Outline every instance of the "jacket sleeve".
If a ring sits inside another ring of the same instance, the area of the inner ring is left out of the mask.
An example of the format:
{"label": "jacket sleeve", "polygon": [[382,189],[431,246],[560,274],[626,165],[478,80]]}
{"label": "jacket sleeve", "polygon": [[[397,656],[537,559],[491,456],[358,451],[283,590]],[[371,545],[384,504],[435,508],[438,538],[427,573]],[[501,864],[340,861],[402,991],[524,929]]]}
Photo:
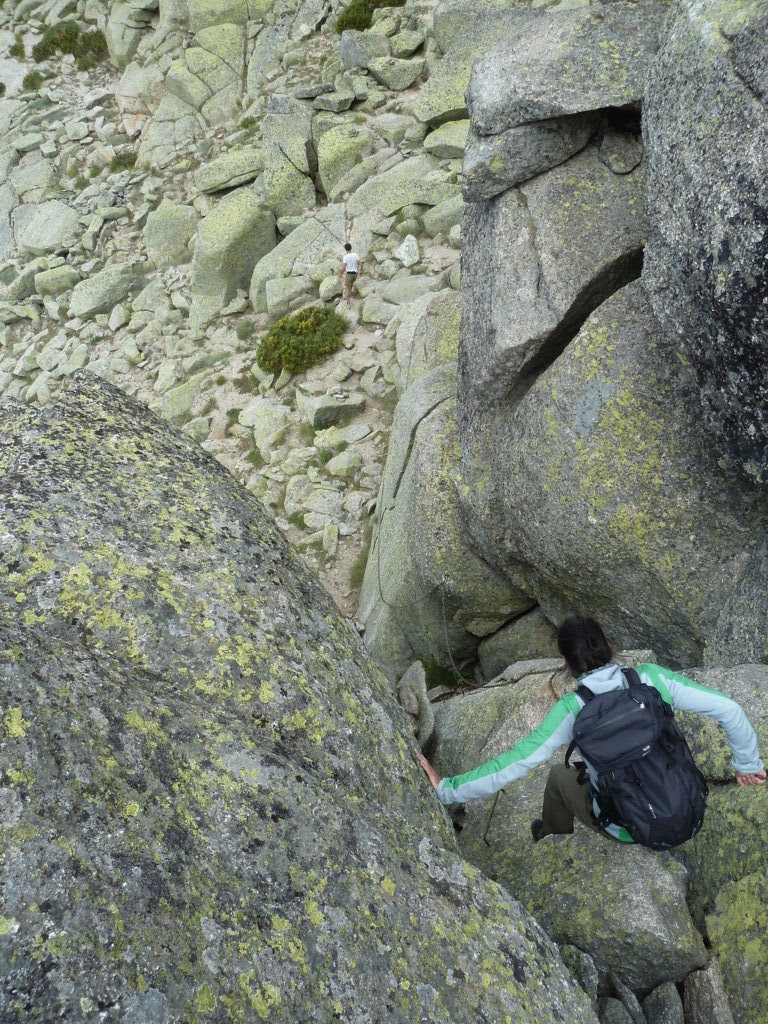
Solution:
{"label": "jacket sleeve", "polygon": [[644,681],[655,687],[676,711],[694,712],[715,719],[723,728],[732,753],[732,766],[741,773],[752,773],[762,770],[764,763],[759,755],[757,735],[748,718],[738,703],[723,693],[701,685],[680,674],[654,664],[638,665],[637,670]]}
{"label": "jacket sleeve", "polygon": [[557,702],[539,727],[521,740],[505,753],[464,774],[442,779],[437,789],[437,796],[444,805],[460,803],[495,793],[511,782],[526,775],[530,770],[549,759],[558,748],[571,741],[573,734],[573,724],[579,705],[574,694],[568,694]]}

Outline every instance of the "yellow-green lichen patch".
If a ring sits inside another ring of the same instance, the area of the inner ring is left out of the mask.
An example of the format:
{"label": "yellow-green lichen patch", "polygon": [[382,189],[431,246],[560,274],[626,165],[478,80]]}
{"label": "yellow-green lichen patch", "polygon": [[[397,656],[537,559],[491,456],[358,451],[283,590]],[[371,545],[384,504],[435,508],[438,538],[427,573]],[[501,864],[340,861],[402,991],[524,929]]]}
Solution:
{"label": "yellow-green lichen patch", "polygon": [[19,739],[24,737],[31,724],[23,717],[21,707],[12,707],[8,709],[3,717],[3,728],[7,737],[11,739]]}

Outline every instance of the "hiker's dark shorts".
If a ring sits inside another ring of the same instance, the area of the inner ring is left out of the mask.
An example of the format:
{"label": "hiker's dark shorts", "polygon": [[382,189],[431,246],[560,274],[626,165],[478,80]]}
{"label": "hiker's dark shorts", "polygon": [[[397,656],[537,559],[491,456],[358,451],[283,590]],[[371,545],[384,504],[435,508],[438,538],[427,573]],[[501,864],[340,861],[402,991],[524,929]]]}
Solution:
{"label": "hiker's dark shorts", "polygon": [[354,282],[358,275],[358,272],[351,272],[347,271],[346,274],[346,280],[350,282]]}

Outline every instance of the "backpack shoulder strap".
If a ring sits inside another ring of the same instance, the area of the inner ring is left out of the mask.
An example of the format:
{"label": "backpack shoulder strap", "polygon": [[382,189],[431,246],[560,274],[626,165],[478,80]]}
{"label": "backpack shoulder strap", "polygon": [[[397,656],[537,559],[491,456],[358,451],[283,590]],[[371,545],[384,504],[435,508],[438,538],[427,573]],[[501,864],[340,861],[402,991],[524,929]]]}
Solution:
{"label": "backpack shoulder strap", "polygon": [[632,666],[628,667],[622,668],[622,672],[630,688],[634,686],[644,685],[636,669]]}
{"label": "backpack shoulder strap", "polygon": [[[595,694],[591,690],[581,684],[576,691],[577,695],[583,700],[585,705],[594,698]],[[566,767],[570,767],[570,759],[576,747],[576,741],[574,738],[570,743],[566,751],[565,758],[565,763]],[[583,763],[581,762],[577,762],[577,766]]]}

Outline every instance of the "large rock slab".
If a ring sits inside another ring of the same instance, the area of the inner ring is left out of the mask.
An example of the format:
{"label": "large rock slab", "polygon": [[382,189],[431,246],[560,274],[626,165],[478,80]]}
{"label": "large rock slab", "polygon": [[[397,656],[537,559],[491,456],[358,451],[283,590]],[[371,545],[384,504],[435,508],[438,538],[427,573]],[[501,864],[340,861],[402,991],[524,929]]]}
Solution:
{"label": "large rock slab", "polygon": [[713,438],[752,482],[768,490],[768,308],[764,300],[768,287],[768,180],[764,172],[768,155],[768,89],[764,80],[768,59],[768,17],[765,4],[752,0],[736,5],[716,0],[683,3],[649,79],[643,127],[649,152],[648,177],[652,228],[643,273],[659,320],[681,354],[695,366],[701,399]]}
{"label": "large rock slab", "polygon": [[565,118],[554,118],[538,123],[513,127],[492,136],[483,137],[472,131],[469,138],[462,173],[462,189],[465,197],[472,201],[488,199],[519,183],[534,177],[565,161],[586,146],[595,128],[595,119],[588,113]]}
{"label": "large rock slab", "polygon": [[531,607],[531,598],[467,548],[465,531],[457,513],[458,501],[452,470],[458,459],[454,398],[455,368],[448,362],[420,376],[399,401],[390,436],[390,444],[378,505],[378,528],[368,560],[358,615],[365,626],[366,645],[391,675],[406,668],[416,650],[423,660],[445,666],[474,655],[480,637],[499,627],[507,617]]}
{"label": "large rock slab", "polygon": [[597,143],[562,165],[488,202],[468,204],[462,228],[462,284],[465,297],[462,336],[464,355],[461,395],[463,415],[493,416],[495,402],[502,401],[559,353],[589,312],[621,284],[639,275],[642,245],[647,229],[642,200],[642,166],[627,174],[616,174],[602,161]]}
{"label": "large rock slab", "polygon": [[254,268],[258,261],[275,246],[277,240],[274,216],[265,205],[262,195],[256,189],[242,188],[224,197],[199,224],[195,240],[192,273],[192,289],[193,311],[200,320],[207,321],[216,316],[233,296],[238,288],[247,288]]}
{"label": "large rock slab", "polygon": [[591,315],[577,337],[518,402],[477,401],[460,406],[464,476],[465,522],[481,552],[517,576],[523,563],[527,580],[548,618],[557,622],[576,607],[596,617],[619,646],[651,645],[667,663],[734,664],[764,659],[768,641],[768,600],[765,589],[768,506],[764,497],[743,492],[719,465],[702,424],[695,416],[695,382],[666,346],[640,282],[622,289]]}
{"label": "large rock slab", "polygon": [[654,1],[637,3],[618,0],[610,4],[552,11],[528,10],[509,13],[509,40],[476,62],[466,99],[474,129],[481,135],[494,135],[511,127],[547,119],[610,107],[639,106],[648,70],[659,45],[660,23],[665,14],[664,6]]}
{"label": "large rock slab", "polygon": [[192,258],[191,242],[200,218],[192,206],[178,205],[166,199],[148,216],[143,235],[148,257],[158,268],[163,270],[173,266],[190,262]]}
{"label": "large rock slab", "polygon": [[79,215],[77,211],[65,203],[55,199],[29,206],[17,207],[11,218],[16,243],[21,253],[31,255],[42,255],[68,249],[73,246],[80,232]]}
{"label": "large rock slab", "polygon": [[316,579],[294,558],[264,510],[212,458],[112,387],[83,374],[59,404],[38,414],[18,404],[4,405],[1,423],[0,685],[3,706],[0,973],[0,1016],[6,1021],[159,1021],[221,1019],[295,1021],[416,1019],[425,1015],[447,1022],[513,1019],[526,1024],[597,1023],[587,999],[570,978],[544,932],[504,891],[456,856],[449,824],[409,754],[411,723]]}
{"label": "large rock slab", "polygon": [[311,121],[311,108],[284,95],[273,98],[262,124],[263,152],[264,163],[263,182],[265,200],[277,218],[300,215],[314,208],[316,203],[315,187],[312,179],[309,158],[312,134]]}
{"label": "large rock slab", "polygon": [[96,274],[81,281],[74,286],[69,303],[69,311],[71,316],[88,319],[98,314],[110,312],[122,300],[138,287],[146,268],[141,263],[124,263],[109,266]]}
{"label": "large rock slab", "polygon": [[158,0],[119,0],[110,5],[104,33],[106,38],[110,57],[118,68],[125,68],[134,56],[143,36],[150,26],[159,5]]}
{"label": "large rock slab", "polygon": [[346,222],[343,204],[333,204],[323,208],[319,208],[314,216],[297,227],[270,252],[259,261],[254,268],[250,283],[250,300],[256,312],[267,312],[266,285],[268,281],[282,277],[310,275],[321,263],[335,256],[340,268],[344,240],[346,236]]}
{"label": "large rock slab", "polygon": [[347,204],[347,212],[350,217],[357,217],[375,210],[378,217],[391,215],[406,206],[416,204],[435,206],[458,195],[460,189],[441,168],[438,160],[425,154],[411,157],[366,181],[350,198]]}

